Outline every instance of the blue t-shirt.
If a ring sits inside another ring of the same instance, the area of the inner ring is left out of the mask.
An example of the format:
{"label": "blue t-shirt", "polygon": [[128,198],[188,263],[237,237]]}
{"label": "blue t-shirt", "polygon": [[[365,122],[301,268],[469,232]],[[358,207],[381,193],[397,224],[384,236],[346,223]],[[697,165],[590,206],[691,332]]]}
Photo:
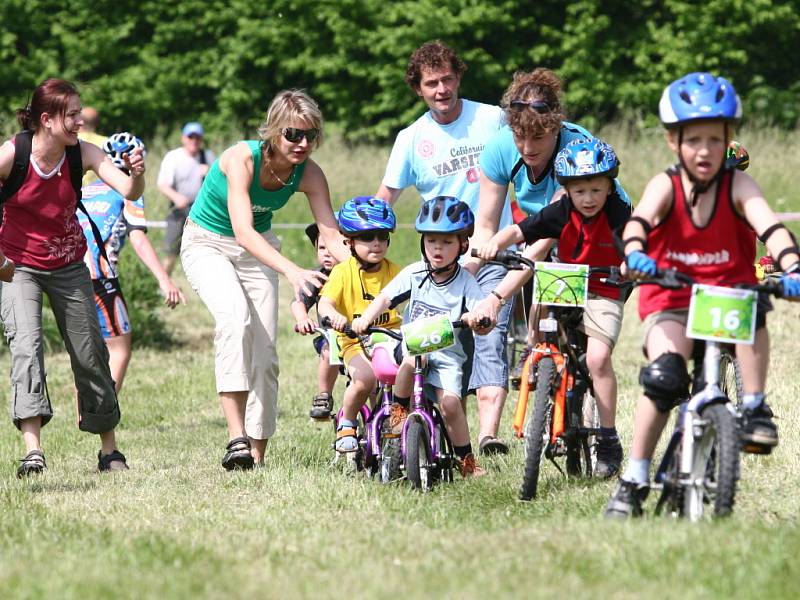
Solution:
{"label": "blue t-shirt", "polygon": [[[424,201],[440,195],[454,196],[468,204],[476,215],[478,210],[480,173],[479,160],[487,142],[498,133],[504,122],[503,111],[499,107],[462,99],[462,110],[457,120],[445,125],[435,122],[429,110],[411,125],[398,134],[392,149],[382,183],[389,188],[401,189],[414,185]],[[508,202],[501,219],[501,226],[513,223]]]}
{"label": "blue t-shirt", "polygon": [[[406,267],[381,291],[391,299],[390,307],[394,307],[408,300],[403,316],[403,322],[407,323],[422,318],[449,313],[451,321],[458,320],[464,312],[472,311],[477,304],[486,296],[472,274],[460,267],[450,279],[441,283],[435,283],[429,275],[424,261],[419,261]],[[466,356],[457,334],[456,345],[440,351],[457,356],[459,360],[464,360]]]}
{"label": "blue t-shirt", "polygon": [[[560,186],[555,177],[553,162],[557,153],[573,140],[594,138],[584,127],[563,121],[556,149],[548,165],[537,182],[531,182],[524,164],[519,167],[513,177],[513,181],[517,202],[522,210],[531,215],[538,212],[549,203]],[[512,173],[522,159],[514,140],[513,133],[510,127],[505,126],[486,146],[480,158],[481,167],[486,176],[498,185],[508,186],[512,180]],[[617,180],[615,184],[621,198],[630,205],[630,200],[627,194]],[[501,220],[500,229],[504,226]]]}
{"label": "blue t-shirt", "polygon": [[137,229],[147,232],[143,196],[135,201],[128,200],[101,180],[97,180],[82,188],[82,201],[92,220],[96,224],[105,243],[105,250],[111,264],[107,265],[101,257],[100,249],[96,242],[91,226],[85,214],[81,211],[77,211],[78,218],[87,241],[87,251],[84,259],[93,279],[117,277],[117,266],[119,255],[130,231]]}

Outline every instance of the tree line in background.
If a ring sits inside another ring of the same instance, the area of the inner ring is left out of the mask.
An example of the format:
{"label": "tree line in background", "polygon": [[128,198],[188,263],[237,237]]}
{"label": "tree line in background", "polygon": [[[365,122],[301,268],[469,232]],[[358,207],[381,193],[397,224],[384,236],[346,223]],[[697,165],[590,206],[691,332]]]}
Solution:
{"label": "tree line in background", "polygon": [[0,34],[2,121],[9,130],[15,109],[23,105],[34,86],[46,77],[60,76],[80,83],[84,103],[98,107],[103,117],[102,130],[126,129],[148,136],[160,126],[175,127],[187,120],[200,119],[214,131],[253,130],[274,93],[286,87],[303,87],[318,100],[327,120],[339,123],[348,139],[385,141],[421,113],[423,106],[402,81],[408,57],[423,41],[439,38],[458,50],[469,67],[460,92],[466,97],[496,104],[515,70],[545,66],[556,70],[565,81],[568,115],[589,126],[622,117],[654,122],[658,98],[666,83],[685,72],[705,70],[728,76],[744,99],[746,116],[794,129],[800,116],[800,64],[795,58],[800,22],[799,0],[576,0],[396,0],[268,0],[4,0],[0,5]]}

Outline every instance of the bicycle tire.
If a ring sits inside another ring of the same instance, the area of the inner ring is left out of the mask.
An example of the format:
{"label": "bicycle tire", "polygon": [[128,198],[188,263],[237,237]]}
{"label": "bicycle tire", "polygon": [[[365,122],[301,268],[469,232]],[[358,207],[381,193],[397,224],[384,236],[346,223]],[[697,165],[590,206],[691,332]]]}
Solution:
{"label": "bicycle tire", "polygon": [[548,432],[547,421],[552,408],[552,394],[556,368],[554,360],[548,356],[538,362],[536,385],[534,392],[534,411],[526,429],[525,440],[525,448],[526,452],[523,479],[519,494],[520,500],[529,501],[536,497],[542,456],[547,444],[546,436]]}
{"label": "bicycle tire", "polygon": [[377,475],[380,482],[386,484],[401,478],[402,458],[402,454],[400,441],[399,437],[390,438],[381,437],[381,459],[377,465]]}
{"label": "bicycle tire", "polygon": [[[597,435],[593,434],[588,434],[581,437],[581,445],[583,461],[583,473],[585,477],[591,478],[594,472],[597,459]],[[582,426],[587,429],[597,431],[600,426],[599,413],[596,401],[590,390],[586,390],[581,407]]]}
{"label": "bicycle tire", "polygon": [[426,424],[419,419],[413,418],[408,424],[406,435],[406,462],[405,466],[406,476],[412,487],[423,491],[428,491],[433,487],[434,479],[432,475],[430,451],[429,434]]}
{"label": "bicycle tire", "polygon": [[691,520],[696,520],[702,517],[704,512],[704,504],[712,504],[714,517],[724,517],[730,515],[734,507],[739,468],[739,442],[735,417],[726,405],[717,403],[706,406],[700,415],[707,423],[703,438],[697,441],[696,452],[692,474],[692,480],[703,479],[703,489],[691,488],[684,493],[684,515]]}
{"label": "bicycle tire", "polygon": [[681,516],[683,512],[683,489],[679,483],[680,477],[681,447],[679,437],[677,440],[673,438],[668,443],[662,462],[666,460],[667,464],[663,472],[663,478],[661,481],[661,492],[654,511],[656,515],[660,515],[666,509],[666,516],[675,518]]}
{"label": "bicycle tire", "polygon": [[723,393],[732,400],[737,409],[741,408],[744,393],[741,367],[733,352],[728,347],[723,347],[720,359],[719,371],[720,387]]}

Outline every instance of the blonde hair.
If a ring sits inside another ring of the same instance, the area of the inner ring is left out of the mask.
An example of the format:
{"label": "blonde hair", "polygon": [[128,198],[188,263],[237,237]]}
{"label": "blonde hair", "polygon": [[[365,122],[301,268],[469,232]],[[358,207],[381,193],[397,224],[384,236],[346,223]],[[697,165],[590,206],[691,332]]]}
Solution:
{"label": "blonde hair", "polygon": [[[507,121],[514,133],[520,137],[538,136],[558,130],[566,117],[561,103],[562,81],[552,70],[544,68],[538,68],[530,72],[517,71],[514,75],[511,83],[505,91],[502,97],[501,104],[505,110]],[[548,104],[550,111],[545,113],[539,113],[532,109],[526,108],[511,108],[512,101],[542,101]]]}
{"label": "blonde hair", "polygon": [[267,111],[265,119],[258,128],[258,135],[262,142],[262,149],[270,155],[277,139],[282,135],[283,129],[298,121],[306,122],[310,127],[319,131],[317,138],[311,144],[311,149],[317,149],[322,142],[323,132],[323,119],[322,114],[317,104],[305,91],[297,89],[280,91],[273,99]]}

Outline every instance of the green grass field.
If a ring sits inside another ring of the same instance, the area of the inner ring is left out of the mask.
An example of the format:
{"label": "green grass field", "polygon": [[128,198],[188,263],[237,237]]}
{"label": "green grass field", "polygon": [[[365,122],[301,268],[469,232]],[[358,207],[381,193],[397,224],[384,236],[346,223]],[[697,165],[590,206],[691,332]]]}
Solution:
{"label": "green grass field", "polygon": [[[768,458],[745,457],[734,516],[723,521],[693,524],[648,518],[628,523],[606,523],[600,515],[614,483],[562,479],[551,465],[544,465],[539,499],[529,504],[516,501],[523,460],[522,445],[514,442],[509,456],[484,460],[490,475],[475,481],[457,481],[422,496],[401,483],[384,487],[330,468],[332,427],[312,425],[306,416],[315,386],[315,358],[308,339],[291,334],[288,285],[282,285],[280,332],[281,382],[279,429],[268,450],[266,469],[228,474],[219,465],[227,434],[214,392],[212,322],[203,305],[177,273],[190,305],[163,314],[178,343],[171,352],[136,351],[121,396],[123,418],[117,438],[132,467],[128,473],[99,476],[95,471],[98,439],[77,430],[67,355],[48,355],[48,384],[56,415],[42,434],[49,470],[42,476],[19,482],[13,475],[24,445],[8,419],[0,432],[0,598],[117,598],[452,597],[456,598],[584,596],[630,598],[796,597],[800,576],[800,501],[799,379],[795,370],[800,349],[800,305],[779,301],[769,320],[772,339],[770,402],[780,418],[781,446]],[[752,154],[752,171],[777,211],[800,210],[789,176],[800,171],[797,134],[743,132],[741,138]],[[350,196],[376,190],[389,148],[348,148],[334,139],[315,156],[329,175],[335,206]],[[622,156],[622,181],[637,198],[647,179],[670,161],[659,131],[638,134],[619,126],[604,133]],[[619,429],[628,450],[639,366],[641,329],[631,301],[615,359],[620,382]],[[299,230],[280,230],[286,254],[308,265],[313,253]],[[389,256],[402,263],[415,259],[418,244],[412,230],[399,230]],[[154,184],[163,142],[149,154],[148,196],[153,219],[165,211]],[[310,215],[304,199],[297,195],[281,215],[282,222],[306,222]],[[398,204],[401,221],[410,222],[418,204],[409,190]],[[510,395],[501,432],[509,440],[514,397]],[[468,404],[474,432],[475,401]],[[341,401],[342,381],[337,386],[337,407]],[[9,385],[0,385],[7,402]],[[7,371],[7,352],[0,359]]]}

